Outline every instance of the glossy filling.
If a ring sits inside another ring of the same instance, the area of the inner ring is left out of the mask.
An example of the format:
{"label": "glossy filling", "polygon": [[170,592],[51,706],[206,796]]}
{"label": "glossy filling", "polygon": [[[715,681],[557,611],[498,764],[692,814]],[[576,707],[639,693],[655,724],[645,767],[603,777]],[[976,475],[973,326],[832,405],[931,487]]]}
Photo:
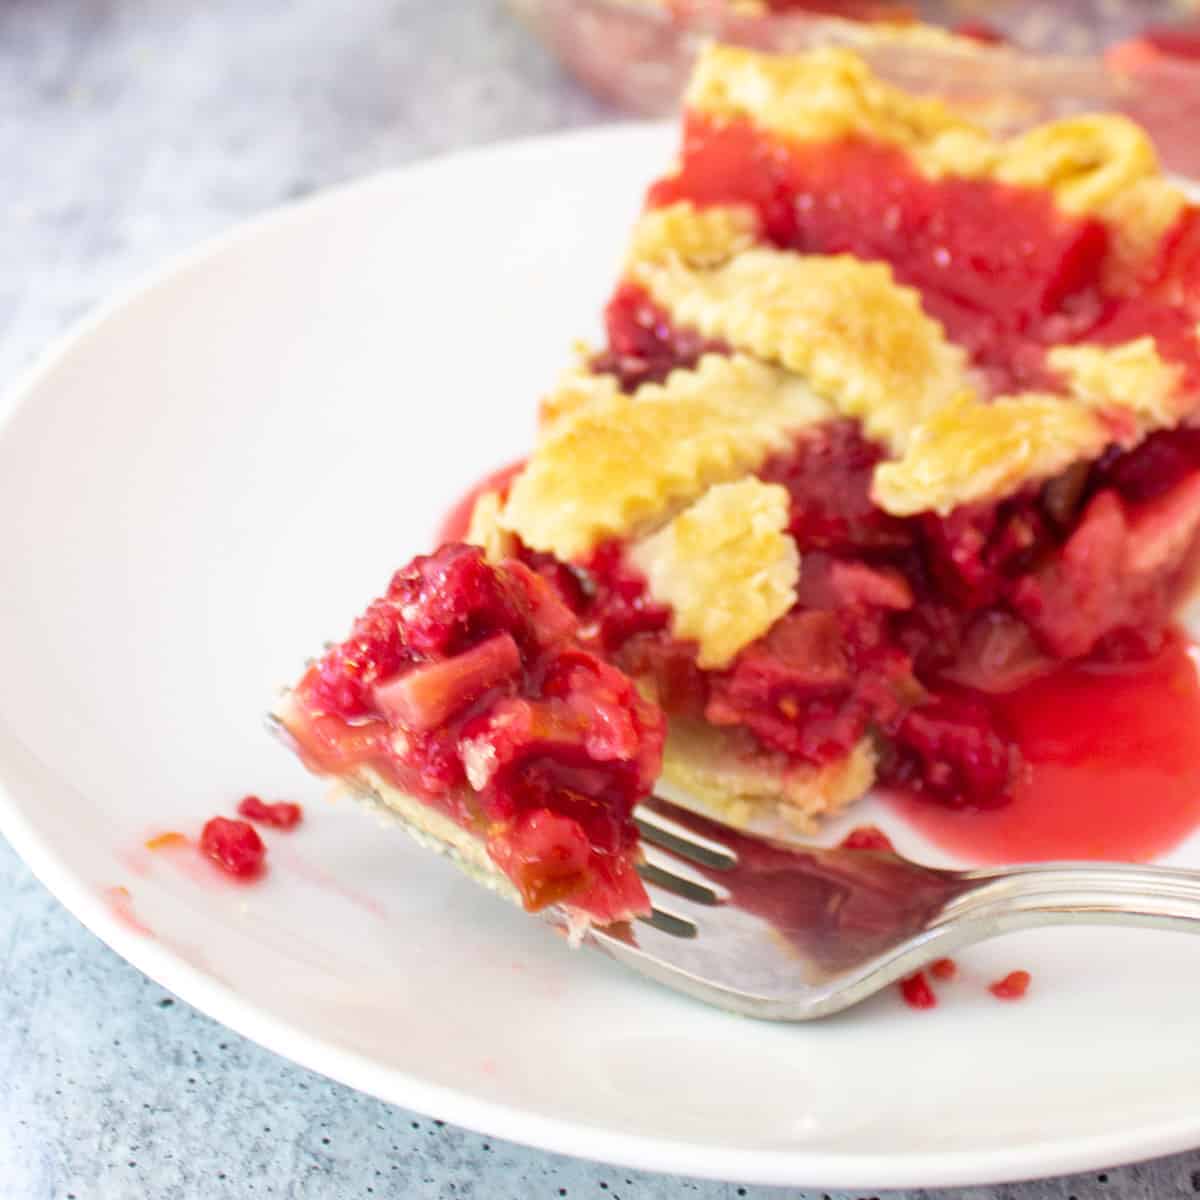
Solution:
{"label": "glossy filling", "polygon": [[310,767],[338,775],[368,767],[395,787],[426,802],[484,841],[491,859],[512,880],[530,910],[563,901],[603,923],[647,909],[646,895],[634,868],[637,837],[630,813],[658,776],[663,734],[661,717],[620,672],[579,645],[576,619],[545,581],[518,561],[490,566],[477,548],[452,543],[396,572],[387,591],[355,624],[350,637],[313,664],[293,693],[287,725]]}

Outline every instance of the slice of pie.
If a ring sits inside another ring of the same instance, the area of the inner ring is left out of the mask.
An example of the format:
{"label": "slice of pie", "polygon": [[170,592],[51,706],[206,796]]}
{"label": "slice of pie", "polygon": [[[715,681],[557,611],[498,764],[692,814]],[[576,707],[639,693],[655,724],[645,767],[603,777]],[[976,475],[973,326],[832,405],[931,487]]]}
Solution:
{"label": "slice of pie", "polygon": [[1075,658],[1122,660],[1154,652],[1200,561],[1200,214],[1161,173],[1147,136],[1122,116],[1073,116],[1000,141],[948,106],[886,86],[844,50],[781,58],[717,46],[702,55],[689,89],[678,165],[651,188],[606,318],[607,345],[584,356],[542,403],[539,436],[524,471],[477,502],[467,540],[403,571],[343,646],[328,653],[291,695],[280,715],[310,762],[373,792],[432,833],[512,884],[530,907],[553,900],[601,922],[643,906],[630,808],[655,780],[665,713],[664,777],[738,821],[768,807],[804,826],[858,798],[877,780],[956,807],[1003,804],[1023,765],[989,699]]}

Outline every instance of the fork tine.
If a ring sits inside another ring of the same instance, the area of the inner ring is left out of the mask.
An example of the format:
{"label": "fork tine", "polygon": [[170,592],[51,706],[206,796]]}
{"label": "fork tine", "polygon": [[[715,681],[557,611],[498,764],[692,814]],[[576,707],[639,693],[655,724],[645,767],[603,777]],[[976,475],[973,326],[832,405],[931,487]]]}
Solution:
{"label": "fork tine", "polygon": [[637,918],[630,925],[630,936],[625,940],[640,947],[646,953],[654,943],[672,947],[667,957],[677,960],[683,951],[688,942],[694,949],[711,929],[713,920],[721,912],[722,896],[703,882],[693,886],[697,895],[687,890],[690,881],[672,873],[676,868],[670,865],[665,873],[668,882],[661,883],[655,878],[642,874],[652,909],[650,916]]}
{"label": "fork tine", "polygon": [[643,861],[637,869],[645,882],[654,884],[688,900],[710,906],[727,902],[729,895],[728,890],[688,864],[687,859],[645,842],[642,847]]}
{"label": "fork tine", "polygon": [[638,922],[674,938],[695,938],[699,931],[697,925],[685,916],[681,916],[667,908],[654,903],[650,916],[636,918]]}
{"label": "fork tine", "polygon": [[732,870],[737,864],[737,854],[728,844],[732,831],[718,823],[653,795],[635,809],[634,816],[644,840],[683,857],[702,867],[720,870]]}

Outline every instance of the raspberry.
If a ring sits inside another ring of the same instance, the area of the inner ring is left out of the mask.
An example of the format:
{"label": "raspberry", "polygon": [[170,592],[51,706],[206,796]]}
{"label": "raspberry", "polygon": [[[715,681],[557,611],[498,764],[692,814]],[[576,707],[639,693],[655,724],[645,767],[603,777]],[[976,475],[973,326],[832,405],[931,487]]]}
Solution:
{"label": "raspberry", "polygon": [[247,795],[238,804],[237,811],[242,817],[283,830],[294,829],[302,820],[302,809],[299,804],[290,802],[265,803],[256,795]]}
{"label": "raspberry", "polygon": [[694,330],[676,327],[666,312],[654,303],[644,289],[634,284],[619,285],[604,313],[609,348],[594,357],[590,365],[593,372],[615,374],[623,391],[631,392],[646,382],[662,382],[673,369],[692,367],[704,353],[729,353],[725,343],[705,338]]}
{"label": "raspberry", "polygon": [[200,849],[205,855],[214,860],[221,869],[240,878],[250,878],[260,874],[265,860],[266,848],[257,831],[245,821],[216,817],[208,821],[203,828],[200,840]]}
{"label": "raspberry", "polygon": [[880,779],[889,785],[912,790],[952,806],[993,807],[1006,802],[1020,758],[1015,746],[996,731],[990,711],[977,700],[946,694],[909,711],[899,723],[893,743],[880,767]]}
{"label": "raspberry", "polygon": [[410,660],[395,605],[377,599],[354,624],[350,637],[327,653],[316,667],[312,691],[313,704],[325,712],[350,719],[367,715],[371,709],[371,691],[375,683],[392,675]]}
{"label": "raspberry", "polygon": [[857,422],[837,421],[824,426],[818,436],[810,432],[800,437],[791,450],[767,461],[757,474],[765,481],[782,484],[790,494],[790,532],[805,549],[853,549],[902,545],[906,539],[903,523],[872,504],[870,489],[875,466],[883,458],[883,451],[864,437]]}
{"label": "raspberry", "polygon": [[488,565],[479,547],[451,542],[430,556],[419,556],[393,576],[386,596],[398,611],[408,645],[422,657],[435,658],[456,654],[494,632],[510,629],[515,617],[496,570]]}

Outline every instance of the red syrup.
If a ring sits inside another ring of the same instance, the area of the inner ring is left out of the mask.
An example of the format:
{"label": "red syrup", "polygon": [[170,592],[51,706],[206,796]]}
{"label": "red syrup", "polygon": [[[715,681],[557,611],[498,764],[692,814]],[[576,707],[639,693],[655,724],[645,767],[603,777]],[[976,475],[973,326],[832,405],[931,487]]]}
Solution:
{"label": "red syrup", "polygon": [[975,862],[994,863],[1076,858],[1145,861],[1168,852],[1200,824],[1200,683],[1191,645],[1179,634],[1172,634],[1155,657],[1140,663],[1106,667],[1068,665],[1013,692],[987,700],[1014,737],[1028,768],[1008,804],[990,809],[950,808],[914,796],[894,794],[887,801],[904,820],[945,850]]}
{"label": "red syrup", "polygon": [[505,493],[512,480],[525,466],[525,459],[521,459],[491,473],[474,485],[454,505],[446,515],[437,531],[435,546],[450,542],[463,540],[468,530],[474,506],[480,495],[491,490]]}

